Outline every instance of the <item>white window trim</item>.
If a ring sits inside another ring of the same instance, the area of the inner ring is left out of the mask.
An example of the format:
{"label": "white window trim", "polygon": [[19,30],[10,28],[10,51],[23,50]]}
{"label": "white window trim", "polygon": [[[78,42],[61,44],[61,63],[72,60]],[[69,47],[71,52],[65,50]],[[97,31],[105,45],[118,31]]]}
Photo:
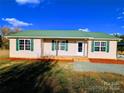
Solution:
{"label": "white window trim", "polygon": [[[94,52],[106,52],[107,51],[107,41],[99,41],[94,41]],[[95,46],[95,44],[96,42],[100,42],[100,46]],[[95,51],[95,47],[99,47],[100,49],[99,51]],[[101,44],[103,42],[105,42],[106,44],[106,46],[101,46]],[[105,51],[101,51],[101,48],[102,47],[105,47]]]}
{"label": "white window trim", "polygon": [[[31,39],[18,39],[18,47],[19,51],[30,51],[31,49]],[[30,50],[26,50],[26,48],[25,45],[26,47],[25,42],[26,40],[30,40]],[[24,40],[24,50],[20,50],[20,40]]]}

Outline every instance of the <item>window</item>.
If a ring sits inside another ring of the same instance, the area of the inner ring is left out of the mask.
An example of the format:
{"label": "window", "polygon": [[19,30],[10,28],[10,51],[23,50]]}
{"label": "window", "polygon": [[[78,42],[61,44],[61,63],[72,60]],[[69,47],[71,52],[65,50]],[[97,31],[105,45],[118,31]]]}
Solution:
{"label": "window", "polygon": [[55,50],[57,50],[57,41],[52,40],[52,48],[53,52]]}
{"label": "window", "polygon": [[98,41],[94,42],[94,50],[96,51],[100,51],[105,52],[107,49],[107,42],[96,42]]}
{"label": "window", "polygon": [[106,42],[101,42],[101,51],[106,51],[106,46],[107,46]]}
{"label": "window", "polygon": [[31,41],[29,40],[25,40],[25,50],[31,50]]}
{"label": "window", "polygon": [[28,39],[24,40],[19,40],[19,50],[31,50],[31,40],[26,40]]}
{"label": "window", "polygon": [[67,40],[63,41],[60,41],[52,40],[52,51],[57,50],[63,50],[68,51],[68,41]]}
{"label": "window", "polygon": [[60,50],[66,50],[66,41],[61,41],[60,46]]}
{"label": "window", "polygon": [[19,40],[19,50],[24,50],[24,40]]}

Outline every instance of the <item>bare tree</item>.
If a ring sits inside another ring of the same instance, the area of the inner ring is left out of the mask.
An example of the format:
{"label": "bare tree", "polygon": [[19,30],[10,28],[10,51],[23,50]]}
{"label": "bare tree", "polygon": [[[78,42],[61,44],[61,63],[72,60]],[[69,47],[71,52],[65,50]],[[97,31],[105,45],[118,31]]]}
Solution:
{"label": "bare tree", "polygon": [[21,32],[21,29],[19,28],[15,28],[14,31],[16,33]]}
{"label": "bare tree", "polygon": [[3,36],[8,35],[10,32],[10,28],[6,27],[2,27],[1,30],[2,37]]}
{"label": "bare tree", "polygon": [[9,29],[11,28],[7,27],[3,27],[1,28],[0,29],[0,47],[7,49],[9,48],[9,40],[3,36],[5,36],[11,34],[20,32],[22,30],[18,28]]}

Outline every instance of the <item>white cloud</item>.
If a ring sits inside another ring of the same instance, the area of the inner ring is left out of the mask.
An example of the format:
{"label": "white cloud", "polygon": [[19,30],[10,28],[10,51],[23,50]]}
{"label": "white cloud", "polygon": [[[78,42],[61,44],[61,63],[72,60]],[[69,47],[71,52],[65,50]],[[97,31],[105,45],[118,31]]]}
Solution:
{"label": "white cloud", "polygon": [[13,26],[13,27],[17,27],[28,26],[33,25],[31,23],[27,23],[16,19],[14,18],[2,18],[2,20],[7,22]]}
{"label": "white cloud", "polygon": [[87,28],[80,28],[79,31],[88,32],[89,32],[91,31]]}
{"label": "white cloud", "polygon": [[124,18],[124,8],[117,8],[117,12],[118,14],[117,19],[119,20],[123,20]]}
{"label": "white cloud", "polygon": [[45,1],[43,0],[16,0],[17,3],[22,5],[27,4],[41,4],[39,3]]}
{"label": "white cloud", "polygon": [[123,19],[124,17],[120,16],[121,17],[117,17],[117,19]]}
{"label": "white cloud", "polygon": [[121,28],[124,28],[124,26],[121,26]]}
{"label": "white cloud", "polygon": [[124,15],[124,12],[121,13]]}

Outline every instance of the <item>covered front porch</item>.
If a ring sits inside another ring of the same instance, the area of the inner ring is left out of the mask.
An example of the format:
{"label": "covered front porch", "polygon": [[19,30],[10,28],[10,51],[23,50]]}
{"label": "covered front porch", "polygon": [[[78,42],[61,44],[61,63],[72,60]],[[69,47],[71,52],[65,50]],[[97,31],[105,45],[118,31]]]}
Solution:
{"label": "covered front porch", "polygon": [[61,58],[65,57],[64,58],[66,57],[71,58],[76,57],[80,57],[87,58],[88,56],[88,40],[86,39],[43,39],[42,42],[43,42],[41,46],[42,46],[42,50],[43,50],[41,54],[42,54],[42,58],[44,56],[49,56],[50,58],[54,56],[54,58]]}

